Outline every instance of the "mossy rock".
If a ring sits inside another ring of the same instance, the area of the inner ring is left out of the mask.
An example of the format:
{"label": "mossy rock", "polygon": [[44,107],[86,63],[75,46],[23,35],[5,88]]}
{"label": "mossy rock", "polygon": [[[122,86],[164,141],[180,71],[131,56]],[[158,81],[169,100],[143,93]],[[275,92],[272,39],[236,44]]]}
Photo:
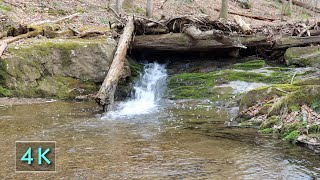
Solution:
{"label": "mossy rock", "polygon": [[296,65],[304,67],[308,66],[315,67],[320,67],[320,46],[314,46],[310,47],[294,47],[287,49],[284,56],[285,58],[285,60],[288,66],[292,65]]}
{"label": "mossy rock", "polygon": [[[276,71],[269,76],[264,74],[254,72],[250,72],[241,70],[223,70],[219,71],[205,73],[186,73],[176,74],[169,77],[168,90],[168,96],[174,99],[209,98],[216,99],[216,94],[212,91],[215,86],[228,83],[232,81],[258,82],[265,83],[272,83],[279,84],[288,82],[290,78],[286,77],[287,74],[279,71]],[[228,92],[223,95],[229,94],[230,96],[233,94]]]}
{"label": "mossy rock", "polygon": [[[101,83],[104,79],[112,62],[113,56],[116,49],[116,41],[108,39],[87,40],[77,39],[71,40],[53,39],[45,39],[41,40],[28,40],[22,45],[16,47],[12,46],[8,47],[9,56],[0,62],[0,85],[10,90],[14,96],[25,97],[43,97],[72,98],[78,95],[85,95],[92,92],[97,89],[96,84]],[[70,89],[83,89],[77,93]],[[48,86],[46,89],[44,86]]]}
{"label": "mossy rock", "polygon": [[233,65],[233,68],[236,69],[249,70],[262,68],[262,67],[266,66],[266,62],[263,60],[251,60],[253,61],[249,61],[244,63],[238,63]]}
{"label": "mossy rock", "polygon": [[320,85],[320,72],[316,71],[317,72],[309,72],[311,73],[301,75],[297,77],[298,81],[297,79],[294,84],[297,85]]}
{"label": "mossy rock", "polygon": [[318,101],[320,100],[320,85],[311,85],[307,86],[303,86],[297,90],[290,93],[283,98],[270,110],[269,115],[270,116],[279,114],[283,108],[286,108],[289,112],[296,111],[300,109],[301,105],[305,104],[309,106],[311,106],[313,102]]}
{"label": "mossy rock", "polygon": [[257,102],[265,100],[269,100],[276,97],[281,97],[287,95],[287,93],[293,92],[294,91],[300,88],[299,86],[296,86],[288,84],[278,84],[280,85],[276,85],[261,87],[247,92],[241,97],[240,104],[240,111],[244,111],[243,110],[252,106],[256,104]]}

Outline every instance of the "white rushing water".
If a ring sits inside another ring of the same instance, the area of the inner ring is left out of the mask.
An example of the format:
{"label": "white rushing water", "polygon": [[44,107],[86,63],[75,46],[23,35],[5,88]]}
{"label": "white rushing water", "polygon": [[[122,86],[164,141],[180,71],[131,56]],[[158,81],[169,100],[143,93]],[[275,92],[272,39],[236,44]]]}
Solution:
{"label": "white rushing water", "polygon": [[140,76],[140,78],[134,86],[133,92],[131,99],[125,102],[120,103],[118,107],[113,111],[107,114],[107,116],[115,117],[122,116],[129,116],[141,114],[147,114],[153,111],[157,108],[158,103],[165,92],[166,84],[167,71],[166,70],[165,65],[161,65],[157,63],[149,63],[144,66],[144,72]]}

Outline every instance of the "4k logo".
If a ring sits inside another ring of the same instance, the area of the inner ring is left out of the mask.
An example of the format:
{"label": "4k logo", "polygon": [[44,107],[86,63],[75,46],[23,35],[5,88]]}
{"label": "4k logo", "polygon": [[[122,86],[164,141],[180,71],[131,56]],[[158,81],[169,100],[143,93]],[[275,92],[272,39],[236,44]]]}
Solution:
{"label": "4k logo", "polygon": [[39,141],[34,142],[30,141],[30,142],[23,141],[19,141],[17,142],[16,143],[16,171],[55,171],[55,142],[43,142]]}

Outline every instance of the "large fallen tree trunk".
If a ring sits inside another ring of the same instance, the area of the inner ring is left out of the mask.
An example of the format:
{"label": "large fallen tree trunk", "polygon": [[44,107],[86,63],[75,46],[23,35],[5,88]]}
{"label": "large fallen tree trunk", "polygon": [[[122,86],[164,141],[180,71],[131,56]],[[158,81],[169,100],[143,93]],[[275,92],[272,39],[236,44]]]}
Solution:
{"label": "large fallen tree trunk", "polygon": [[[132,50],[139,50],[162,51],[208,51],[216,49],[223,49],[234,48],[238,46],[232,44],[226,43],[222,43],[216,40],[214,36],[208,37],[207,35],[205,39],[196,39],[190,36],[183,33],[172,33],[174,34],[152,35],[136,36],[134,41],[132,45]],[[232,36],[228,37],[231,41],[237,42],[249,48],[252,47],[258,48],[261,47],[265,47],[269,49],[279,49],[297,46],[303,46],[311,44],[320,44],[320,36],[302,37],[296,37],[288,36],[271,39],[266,36]]]}
{"label": "large fallen tree trunk", "polygon": [[[172,34],[154,35],[136,36],[132,46],[133,50],[143,50],[166,51],[209,51],[213,49],[218,49],[231,48],[240,47],[228,42],[224,44],[221,40],[220,42],[215,39],[217,39],[214,35],[208,36],[209,35],[203,36],[202,35],[199,37],[206,37],[204,38],[195,38],[189,35],[182,33],[174,33]],[[273,44],[267,41],[267,37],[263,36],[259,37],[249,36],[251,37],[225,37],[231,40],[228,41],[240,42],[245,46],[270,46]]]}
{"label": "large fallen tree trunk", "polygon": [[132,17],[130,17],[127,22],[122,35],[121,35],[116,53],[115,53],[113,61],[106,77],[99,91],[95,97],[96,102],[106,110],[110,110],[114,101],[114,96],[117,86],[119,80],[122,76],[123,70],[124,70],[125,58],[129,44],[132,38],[132,36],[134,29],[134,21]]}

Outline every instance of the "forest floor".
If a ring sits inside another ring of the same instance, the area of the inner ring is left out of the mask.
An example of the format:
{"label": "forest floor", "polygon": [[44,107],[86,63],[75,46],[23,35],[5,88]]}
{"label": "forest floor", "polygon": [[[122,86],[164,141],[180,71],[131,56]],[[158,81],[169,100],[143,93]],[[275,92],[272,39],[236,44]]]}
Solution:
{"label": "forest floor", "polygon": [[[83,13],[80,17],[72,21],[72,25],[76,27],[93,26],[109,26],[109,21],[113,22],[113,17],[110,11],[107,10],[107,0],[62,0],[58,1],[44,0],[0,0],[0,22],[2,26],[4,21],[9,20],[19,24],[23,24],[27,25],[36,22],[47,20],[53,20],[71,14],[78,12]],[[160,19],[161,15],[165,15],[167,18],[184,15],[193,15],[206,14],[212,19],[217,19],[219,15],[219,11],[221,4],[220,0],[168,0],[163,4],[164,1],[162,0],[154,0],[154,19]],[[243,18],[245,22],[249,23],[254,27],[258,27],[262,25],[276,25],[282,23],[281,18],[281,12],[282,4],[275,0],[267,0],[251,1],[251,9],[242,9],[236,1],[230,0],[230,11],[240,13],[251,15],[274,18],[279,20],[272,22],[264,21],[247,18]],[[133,14],[141,16],[145,15],[146,0],[124,0],[121,14]],[[293,13],[291,17],[285,17],[285,22],[301,21],[299,20],[306,21],[315,19],[319,17],[319,15],[307,9],[296,6],[293,6]],[[115,1],[112,1],[111,6],[114,7]],[[232,14],[229,19],[233,19]],[[160,7],[163,3],[162,9]]]}

